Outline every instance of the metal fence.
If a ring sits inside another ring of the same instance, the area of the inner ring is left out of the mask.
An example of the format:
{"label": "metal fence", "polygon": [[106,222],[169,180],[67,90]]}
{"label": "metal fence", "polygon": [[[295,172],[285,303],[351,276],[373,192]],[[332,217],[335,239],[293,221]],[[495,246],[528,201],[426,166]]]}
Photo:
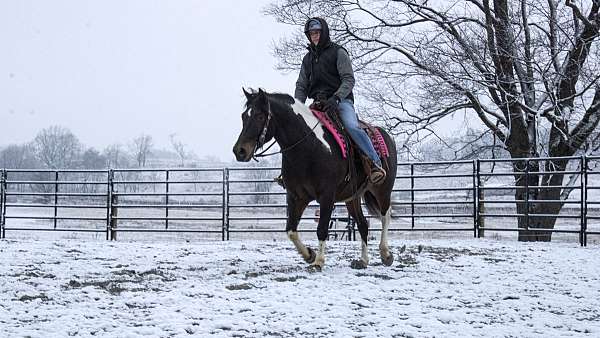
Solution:
{"label": "metal fence", "polygon": [[[119,233],[206,233],[228,240],[239,233],[271,233],[284,231],[284,222],[286,218],[285,191],[274,183],[273,178],[279,174],[279,168],[247,167],[223,168],[114,169],[106,170],[30,170],[2,169],[0,179],[0,235],[6,239],[6,233],[16,231],[49,231],[92,232],[105,234],[106,239],[116,240]],[[512,173],[512,164],[519,159],[482,159],[466,161],[400,163],[392,199],[392,225],[389,231],[453,231],[470,232],[475,237],[482,237],[487,233],[526,230],[532,217],[557,217],[557,222],[553,230],[540,230],[577,236],[581,245],[586,245],[588,236],[600,234],[597,224],[600,216],[596,194],[600,187],[595,178],[600,172],[595,170],[600,157],[580,157],[563,158],[520,159],[524,161],[569,160],[571,164],[562,174],[567,175],[563,186],[524,186],[526,199],[519,201],[515,199],[516,186],[514,177],[543,174],[539,172]],[[337,204],[329,231],[337,238],[356,239],[355,224],[344,210],[343,204]],[[570,198],[560,201],[530,200],[527,189],[571,188]],[[529,203],[563,203],[564,207],[558,215],[530,214]],[[318,217],[316,204],[311,204],[302,218],[304,231],[314,231]],[[527,220],[525,229],[518,229],[515,220],[520,217]],[[525,203],[524,213],[516,212],[516,203]],[[373,232],[381,228],[372,227]]]}

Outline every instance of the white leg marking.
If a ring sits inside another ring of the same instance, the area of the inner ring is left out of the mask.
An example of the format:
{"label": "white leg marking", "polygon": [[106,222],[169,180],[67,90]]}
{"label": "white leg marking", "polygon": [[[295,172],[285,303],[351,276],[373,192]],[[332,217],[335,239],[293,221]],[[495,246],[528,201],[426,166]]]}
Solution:
{"label": "white leg marking", "polygon": [[[292,106],[293,111],[297,114],[301,116],[304,120],[308,127],[312,129],[319,121],[313,114],[310,110],[307,105],[304,104],[296,99],[294,104]],[[323,126],[318,126],[313,130],[316,136],[331,154],[331,149],[329,145],[324,138],[324,133]]]}
{"label": "white leg marking", "polygon": [[384,258],[388,257],[390,253],[389,251],[388,240],[388,231],[389,225],[391,221],[391,206],[383,217],[381,217],[382,225],[382,230],[380,242],[379,246],[381,257]]}
{"label": "white leg marking", "polygon": [[319,246],[317,255],[315,260],[314,265],[319,265],[317,266],[324,267],[325,257],[326,241],[319,241]]}
{"label": "white leg marking", "polygon": [[300,240],[298,232],[292,231],[288,231],[287,233],[288,237],[293,243],[297,250],[302,256],[305,260],[309,258],[310,255],[308,250],[304,244]]}
{"label": "white leg marking", "polygon": [[368,245],[363,241],[361,239],[361,260],[367,265],[368,265],[369,259],[368,249]]}

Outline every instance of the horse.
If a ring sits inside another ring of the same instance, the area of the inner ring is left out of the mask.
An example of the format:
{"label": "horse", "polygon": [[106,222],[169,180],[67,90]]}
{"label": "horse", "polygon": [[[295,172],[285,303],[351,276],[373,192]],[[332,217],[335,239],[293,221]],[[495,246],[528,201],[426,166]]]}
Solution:
{"label": "horse", "polygon": [[[242,116],[242,129],[233,148],[237,162],[249,162],[264,144],[274,138],[281,150],[283,183],[286,189],[287,219],[286,224],[286,233],[305,262],[310,264],[309,268],[319,271],[324,267],[325,261],[326,240],[328,236],[328,227],[335,202],[344,201],[349,214],[357,224],[361,239],[361,257],[350,262],[353,269],[363,269],[368,266],[369,260],[367,241],[369,224],[361,209],[361,198],[364,200],[369,211],[382,221],[382,231],[379,246],[381,260],[384,265],[389,266],[393,263],[394,257],[388,245],[388,229],[391,219],[391,195],[395,180],[397,167],[396,146],[394,141],[385,130],[378,128],[388,148],[389,156],[382,159],[387,172],[386,178],[376,185],[368,181],[368,173],[358,154],[358,150],[352,150],[357,156],[349,156],[350,162],[343,158],[342,151],[331,134],[325,130],[322,124],[313,114],[308,106],[289,95],[280,93],[268,93],[261,89],[248,91],[242,88],[247,101]],[[317,228],[318,252],[303,244],[297,230],[300,219],[306,207],[313,200],[318,201],[320,214]]]}

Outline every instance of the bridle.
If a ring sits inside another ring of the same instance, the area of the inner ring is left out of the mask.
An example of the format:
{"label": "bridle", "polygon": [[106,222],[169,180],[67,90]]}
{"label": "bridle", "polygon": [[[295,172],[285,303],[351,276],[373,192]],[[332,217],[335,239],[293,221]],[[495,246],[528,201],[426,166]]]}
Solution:
{"label": "bridle", "polygon": [[[262,148],[264,145],[267,132],[273,114],[272,114],[269,101],[267,99],[267,117],[264,125],[254,148],[253,153],[252,159],[258,162],[258,158],[271,156],[286,152],[297,146],[299,144],[303,142],[316,128],[320,123],[318,120],[314,127],[295,143],[287,147],[276,152],[265,154],[276,142],[275,140],[265,149],[258,153],[257,154],[257,150]],[[250,107],[246,111],[250,110]]]}

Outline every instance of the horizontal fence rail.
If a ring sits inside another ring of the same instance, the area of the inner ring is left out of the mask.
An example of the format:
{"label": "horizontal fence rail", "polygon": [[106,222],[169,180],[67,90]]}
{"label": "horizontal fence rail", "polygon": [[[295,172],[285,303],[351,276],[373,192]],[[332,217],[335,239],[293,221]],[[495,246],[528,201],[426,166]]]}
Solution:
{"label": "horizontal fence rail", "polygon": [[[234,233],[270,233],[283,232],[286,216],[285,190],[277,185],[273,178],[279,175],[280,168],[266,167],[230,167],[226,168],[163,168],[141,169],[75,170],[1,169],[0,174],[0,236],[6,239],[6,232],[26,231],[90,232],[105,235],[107,239],[116,240],[119,233],[203,233],[229,240]],[[600,171],[596,170],[600,157],[580,156],[573,157],[522,159],[479,159],[466,161],[406,162],[398,164],[396,183],[392,193],[392,225],[389,231],[454,231],[471,232],[474,237],[484,237],[487,232],[551,233],[576,235],[581,245],[586,245],[588,235],[600,235],[600,199],[596,196],[600,190]],[[330,225],[330,233],[334,238],[351,240],[356,238],[355,222],[345,211],[345,204],[337,202]],[[311,203],[302,217],[303,231],[315,231],[318,218],[318,205]],[[551,172],[565,177],[559,182],[552,181],[544,169],[560,162],[569,162],[564,170]],[[381,228],[372,227],[373,232]]]}

